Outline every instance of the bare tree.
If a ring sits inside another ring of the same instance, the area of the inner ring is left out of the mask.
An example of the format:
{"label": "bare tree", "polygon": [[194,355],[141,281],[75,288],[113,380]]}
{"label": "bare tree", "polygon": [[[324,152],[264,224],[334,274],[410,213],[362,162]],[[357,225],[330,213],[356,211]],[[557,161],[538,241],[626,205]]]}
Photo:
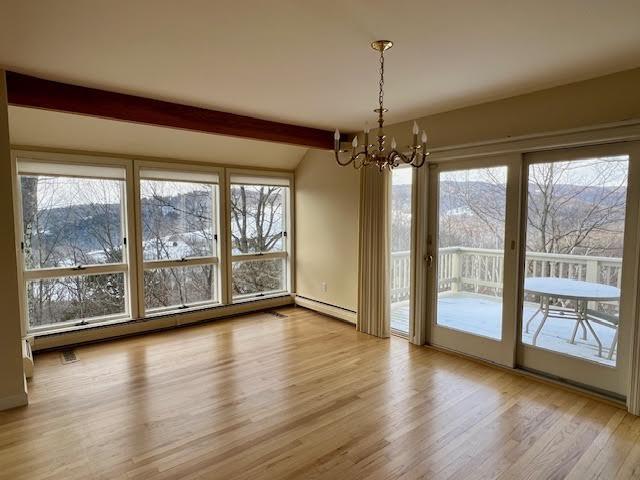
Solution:
{"label": "bare tree", "polygon": [[[175,259],[214,255],[215,247],[213,209],[214,185],[177,182],[143,180],[141,184],[143,236],[143,247],[145,260]],[[209,265],[193,267],[177,267],[145,271],[145,305],[149,308],[174,305],[185,305],[198,301],[211,300],[214,291],[215,269]]]}
{"label": "bare tree", "polygon": [[[588,255],[621,256],[622,240],[626,205],[627,161],[616,158],[600,158],[589,160],[533,164],[529,169],[527,251]],[[441,199],[440,222],[448,227],[440,232],[450,236],[447,241],[452,246],[460,245],[490,248],[502,248],[504,241],[506,178],[497,174],[495,169],[485,169],[472,179],[454,174],[445,182],[441,182]]]}
{"label": "bare tree", "polygon": [[[25,264],[28,269],[50,268],[83,264],[120,262],[122,258],[122,221],[119,211],[120,185],[118,181],[94,179],[74,179],[62,177],[22,176],[21,181],[23,224],[23,245]],[[42,279],[30,282],[27,289],[30,321],[33,326],[113,313],[124,310],[124,279],[122,274],[105,274]]]}
{"label": "bare tree", "polygon": [[232,243],[233,249],[240,253],[255,253],[271,251],[283,237],[283,210],[284,206],[283,202],[282,187],[270,186],[252,186],[239,185],[231,187]]}
{"label": "bare tree", "polygon": [[[261,253],[282,249],[285,235],[284,210],[284,188],[275,186],[231,185],[231,205],[232,221],[231,230],[233,251],[238,254]],[[282,289],[283,275],[283,261],[276,259],[256,260],[237,262],[233,265],[233,292],[237,295]]]}
{"label": "bare tree", "polygon": [[606,158],[580,162],[557,162],[532,165],[529,171],[528,220],[527,248],[532,251],[586,255],[621,256],[626,200],[626,162]]}

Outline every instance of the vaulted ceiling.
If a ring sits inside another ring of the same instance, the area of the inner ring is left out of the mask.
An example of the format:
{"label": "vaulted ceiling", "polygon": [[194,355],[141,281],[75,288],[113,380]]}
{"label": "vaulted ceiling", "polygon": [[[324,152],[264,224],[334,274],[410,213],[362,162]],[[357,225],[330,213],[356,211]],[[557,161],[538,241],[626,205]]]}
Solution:
{"label": "vaulted ceiling", "polygon": [[[0,64],[5,68],[51,79],[320,128],[358,129],[372,114],[377,97],[377,57],[368,44],[377,38],[390,38],[396,45],[387,55],[385,89],[389,123],[599,76],[640,66],[639,0],[436,1],[414,0],[352,0],[196,1],[178,2],[157,0],[89,2],[83,0],[47,1],[3,0],[0,18]],[[12,136],[29,141],[29,123],[37,116],[41,125],[57,120],[74,124],[67,115],[25,112],[11,109]],[[202,147],[211,148],[230,140],[217,140]]]}

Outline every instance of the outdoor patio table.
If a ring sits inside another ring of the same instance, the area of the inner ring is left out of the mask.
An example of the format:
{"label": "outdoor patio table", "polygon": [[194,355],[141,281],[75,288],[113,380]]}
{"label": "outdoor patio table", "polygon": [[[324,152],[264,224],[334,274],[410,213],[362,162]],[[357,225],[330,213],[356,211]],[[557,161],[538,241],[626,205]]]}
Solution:
{"label": "outdoor patio table", "polygon": [[[590,322],[594,320],[601,324],[605,323],[590,315],[587,306],[589,301],[618,301],[620,297],[620,289],[612,286],[601,284],[561,278],[539,277],[525,278],[524,292],[540,296],[540,308],[531,316],[526,325],[526,330],[528,334],[531,321],[542,311],[543,316],[542,320],[533,336],[532,344],[535,345],[538,337],[548,317],[555,318],[577,320],[572,334],[571,343],[575,343],[575,339],[579,325],[583,330],[583,338],[586,338],[586,327],[594,337],[598,345],[598,355],[602,357],[602,344]],[[571,310],[566,308],[551,305],[551,299],[563,299],[575,301],[575,308]],[[616,329],[614,341],[610,349],[609,359],[611,358],[617,339],[617,325],[612,322],[606,322],[607,325]]]}

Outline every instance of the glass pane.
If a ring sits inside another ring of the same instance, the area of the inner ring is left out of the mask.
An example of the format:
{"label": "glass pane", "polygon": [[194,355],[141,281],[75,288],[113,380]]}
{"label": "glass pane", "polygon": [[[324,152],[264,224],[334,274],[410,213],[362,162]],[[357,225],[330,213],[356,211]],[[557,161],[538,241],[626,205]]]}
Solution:
{"label": "glass pane", "polygon": [[412,179],[412,167],[392,170],[391,209],[391,251],[390,282],[391,328],[404,333],[409,333],[410,272],[411,226],[411,201]]}
{"label": "glass pane", "polygon": [[122,180],[35,176],[20,176],[22,205],[24,254],[25,268],[30,269],[112,263],[122,263],[123,257]]}
{"label": "glass pane", "polygon": [[231,220],[232,254],[263,253],[277,251],[283,251],[286,247],[284,239],[285,226],[285,198],[287,187],[251,185],[231,185]]}
{"label": "glass pane", "polygon": [[29,326],[33,327],[85,320],[89,320],[95,317],[100,317],[125,313],[125,286],[124,273],[115,273],[111,274],[87,275],[36,280],[27,282],[27,295]]}
{"label": "glass pane", "polygon": [[284,259],[270,259],[268,260],[259,260],[237,261],[233,262],[233,297],[255,295],[261,293],[265,294],[268,293],[280,292],[285,290],[284,265]]}
{"label": "glass pane", "polygon": [[145,307],[146,311],[168,307],[184,307],[202,302],[217,303],[217,289],[216,282],[217,274],[215,265],[197,265],[199,266],[162,268],[145,270],[144,275],[145,299]]}
{"label": "glass pane", "polygon": [[161,260],[208,256],[215,256],[214,238],[215,230],[214,207],[215,185],[185,182],[177,182],[157,180],[140,180],[140,186],[144,260]]}
{"label": "glass pane", "polygon": [[502,327],[503,268],[506,198],[507,166],[440,173],[439,177],[438,252],[437,265],[438,291],[437,324],[488,338],[501,339]]}
{"label": "glass pane", "polygon": [[528,205],[523,316],[524,325],[522,336],[523,343],[604,364],[615,366],[621,277],[628,169],[628,156],[598,158],[533,164],[528,168]]}

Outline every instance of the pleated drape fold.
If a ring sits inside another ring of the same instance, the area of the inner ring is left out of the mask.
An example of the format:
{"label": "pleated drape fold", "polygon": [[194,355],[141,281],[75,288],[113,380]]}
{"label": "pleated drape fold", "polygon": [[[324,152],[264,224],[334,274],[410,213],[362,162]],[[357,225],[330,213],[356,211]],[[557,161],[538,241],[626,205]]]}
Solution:
{"label": "pleated drape fold", "polygon": [[371,167],[366,167],[361,170],[359,243],[359,280],[357,330],[372,335],[385,338],[390,336],[389,258],[389,230],[388,226],[390,217],[389,192],[390,175],[387,171],[381,172]]}

